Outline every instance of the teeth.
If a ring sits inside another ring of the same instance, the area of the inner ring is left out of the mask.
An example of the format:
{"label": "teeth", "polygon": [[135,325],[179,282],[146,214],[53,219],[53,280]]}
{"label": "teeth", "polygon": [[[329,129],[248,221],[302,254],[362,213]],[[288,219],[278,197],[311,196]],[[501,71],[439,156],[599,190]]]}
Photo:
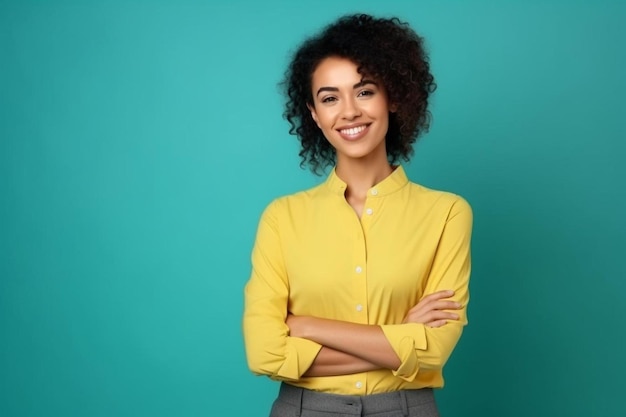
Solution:
{"label": "teeth", "polygon": [[341,133],[347,135],[355,135],[363,131],[366,127],[365,125],[364,125],[353,128],[345,129],[340,130]]}

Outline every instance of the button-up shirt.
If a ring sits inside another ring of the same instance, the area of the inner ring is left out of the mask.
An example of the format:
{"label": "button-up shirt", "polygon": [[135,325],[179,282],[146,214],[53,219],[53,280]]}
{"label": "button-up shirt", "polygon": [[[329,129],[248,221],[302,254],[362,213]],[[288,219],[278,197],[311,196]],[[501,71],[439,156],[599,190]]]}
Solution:
{"label": "button-up shirt", "polygon": [[[368,190],[363,212],[360,219],[345,198],[346,184],[333,171],[324,183],[312,189],[274,200],[266,209],[261,218],[252,255],[252,273],[245,289],[244,334],[248,364],[253,372],[309,389],[338,394],[360,395],[443,385],[442,369],[467,323],[466,309],[469,298],[471,209],[465,200],[454,194],[432,190],[409,181],[401,165],[385,179]],[[285,321],[288,313],[380,326],[402,364],[395,370],[384,369],[341,376],[304,377],[322,346],[305,338],[291,337]],[[440,290],[455,290],[452,299],[464,306],[456,311],[460,317],[437,329],[419,323],[402,323],[407,312],[425,296]]]}

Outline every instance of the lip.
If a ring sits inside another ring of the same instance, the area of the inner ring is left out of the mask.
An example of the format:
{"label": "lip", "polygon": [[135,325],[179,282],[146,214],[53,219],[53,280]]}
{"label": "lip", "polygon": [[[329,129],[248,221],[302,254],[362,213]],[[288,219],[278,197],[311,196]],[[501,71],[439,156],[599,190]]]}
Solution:
{"label": "lip", "polygon": [[[347,125],[340,128],[336,129],[339,134],[344,140],[351,141],[355,141],[360,139],[368,133],[371,124],[358,123],[360,124]],[[343,131],[351,129],[361,129],[359,128],[363,128],[363,129],[353,134],[344,133]]]}

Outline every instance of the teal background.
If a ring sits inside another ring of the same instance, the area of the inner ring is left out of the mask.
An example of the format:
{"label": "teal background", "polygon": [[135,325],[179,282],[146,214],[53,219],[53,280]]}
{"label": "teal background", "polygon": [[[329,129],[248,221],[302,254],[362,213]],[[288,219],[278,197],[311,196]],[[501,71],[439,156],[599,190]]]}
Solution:
{"label": "teal background", "polygon": [[406,168],[413,181],[465,195],[475,210],[470,324],[445,370],[446,388],[436,393],[443,416],[626,416],[623,396],[626,272],[625,118],[626,5],[617,1],[326,1],[309,3],[268,0],[261,2],[125,1],[0,2],[0,416],[266,416],[278,384],[248,372],[241,337],[242,290],[250,272],[249,256],[260,212],[272,198],[317,184],[321,179],[298,167],[297,141],[288,135],[277,87],[289,53],[303,37],[341,14],[358,11],[401,16],[426,38],[439,88],[434,97],[432,130],[416,147],[416,156]]}

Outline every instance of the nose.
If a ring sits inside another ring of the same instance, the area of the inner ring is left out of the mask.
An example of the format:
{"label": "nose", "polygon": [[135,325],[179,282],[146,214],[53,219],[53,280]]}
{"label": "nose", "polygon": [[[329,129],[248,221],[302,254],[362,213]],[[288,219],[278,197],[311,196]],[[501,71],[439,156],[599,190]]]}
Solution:
{"label": "nose", "polygon": [[347,120],[353,120],[361,115],[361,111],[358,104],[354,98],[344,100],[344,105],[342,111],[342,117]]}

